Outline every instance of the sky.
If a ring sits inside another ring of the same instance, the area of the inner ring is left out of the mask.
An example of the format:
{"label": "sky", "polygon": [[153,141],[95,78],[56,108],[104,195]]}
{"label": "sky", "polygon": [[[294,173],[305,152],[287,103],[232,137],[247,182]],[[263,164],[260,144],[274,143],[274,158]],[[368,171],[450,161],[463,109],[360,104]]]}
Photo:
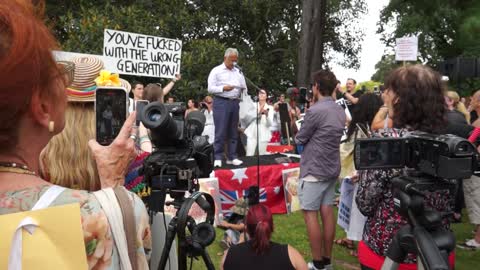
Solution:
{"label": "sky", "polygon": [[347,69],[336,64],[331,64],[331,69],[342,84],[345,84],[347,78],[354,78],[357,82],[369,81],[375,70],[374,66],[381,58],[385,50],[385,45],[380,40],[381,36],[376,33],[377,27],[377,23],[379,19],[381,9],[388,4],[389,0],[366,0],[368,7],[368,14],[366,14],[361,22],[365,27],[365,37],[362,43],[362,49],[360,59],[360,68],[357,70],[351,69]]}

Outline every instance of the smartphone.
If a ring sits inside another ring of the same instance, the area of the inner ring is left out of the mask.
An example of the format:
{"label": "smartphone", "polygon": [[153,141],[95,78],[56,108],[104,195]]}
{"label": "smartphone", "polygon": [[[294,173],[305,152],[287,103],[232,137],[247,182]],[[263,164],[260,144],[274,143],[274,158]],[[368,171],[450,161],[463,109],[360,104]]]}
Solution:
{"label": "smartphone", "polygon": [[136,126],[139,126],[141,122],[141,114],[143,113],[144,109],[149,103],[149,101],[147,100],[136,100],[134,104],[134,109],[136,112]]}
{"label": "smartphone", "polygon": [[122,87],[98,87],[95,94],[95,105],[96,139],[99,144],[104,145],[110,145],[119,133],[127,117],[128,107],[128,98],[126,89]]}

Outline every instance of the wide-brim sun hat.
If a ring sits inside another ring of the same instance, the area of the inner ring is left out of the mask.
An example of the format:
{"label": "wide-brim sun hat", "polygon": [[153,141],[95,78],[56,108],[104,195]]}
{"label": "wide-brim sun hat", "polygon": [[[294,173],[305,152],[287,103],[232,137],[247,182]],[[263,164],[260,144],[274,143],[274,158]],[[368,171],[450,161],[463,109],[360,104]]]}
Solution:
{"label": "wide-brim sun hat", "polygon": [[103,69],[104,65],[103,61],[97,57],[91,56],[77,56],[70,60],[75,66],[74,75],[72,83],[66,89],[67,93],[67,97],[69,101],[80,102],[93,102],[95,97],[95,92],[97,87],[95,82],[95,78],[99,76],[100,71]]}
{"label": "wide-brim sun hat", "polygon": [[[125,80],[118,77],[118,74],[111,74],[108,72],[103,70],[104,64],[100,58],[89,55],[81,56],[74,57],[71,61],[74,65],[73,80],[66,90],[68,101],[75,102],[95,102],[95,93],[98,86],[117,86],[124,87],[128,93],[131,89],[131,85]],[[104,77],[113,76],[117,81],[117,85],[105,84],[98,84],[99,78],[103,76]]]}
{"label": "wide-brim sun hat", "polygon": [[240,215],[245,216],[248,210],[248,205],[247,201],[244,198],[240,198],[235,201],[235,205],[229,209],[234,213]]}

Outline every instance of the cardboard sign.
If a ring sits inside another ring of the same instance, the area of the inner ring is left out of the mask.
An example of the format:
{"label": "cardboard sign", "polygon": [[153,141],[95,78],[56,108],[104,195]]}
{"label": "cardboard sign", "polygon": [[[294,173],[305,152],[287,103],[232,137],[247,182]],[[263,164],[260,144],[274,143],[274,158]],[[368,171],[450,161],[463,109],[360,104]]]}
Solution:
{"label": "cardboard sign", "polygon": [[[347,120],[348,121],[349,121],[353,118],[352,117],[348,108],[347,101],[343,98],[339,98],[341,99],[337,99],[335,102],[343,108],[344,108]],[[341,140],[342,142],[346,140],[347,138],[348,126],[346,125],[344,129],[343,134],[341,138]]]}
{"label": "cardboard sign", "polygon": [[350,227],[351,213],[354,191],[354,185],[349,178],[345,178],[342,183],[340,190],[341,195],[339,203],[338,210],[337,224],[344,229],[348,231]]}
{"label": "cardboard sign", "polygon": [[295,168],[291,169],[282,170],[282,177],[284,189],[285,200],[287,211],[287,213],[291,213],[296,211],[301,210],[300,202],[299,201],[297,190],[298,182],[300,174],[300,168]]}
{"label": "cardboard sign", "polygon": [[88,269],[87,261],[80,214],[80,207],[78,203],[66,205],[46,208],[41,210],[20,212],[12,214],[0,215],[0,240],[0,251],[0,269],[8,269],[7,265],[9,260],[10,251],[13,246],[12,240],[17,228],[24,220],[29,219],[33,221],[38,225],[34,231],[30,234],[24,229],[20,228],[23,240],[21,244],[21,269],[74,269],[72,270]]}
{"label": "cardboard sign", "polygon": [[115,59],[115,68],[109,71],[116,73],[143,76],[169,78],[174,78],[176,74],[180,74],[181,55],[182,47],[182,41],[178,40],[165,38],[107,29],[104,29],[104,43],[103,56]]}
{"label": "cardboard sign", "polygon": [[403,37],[401,38],[397,38],[396,41],[396,49],[395,47],[396,58],[395,56],[396,61],[417,61],[418,47],[418,37]]}

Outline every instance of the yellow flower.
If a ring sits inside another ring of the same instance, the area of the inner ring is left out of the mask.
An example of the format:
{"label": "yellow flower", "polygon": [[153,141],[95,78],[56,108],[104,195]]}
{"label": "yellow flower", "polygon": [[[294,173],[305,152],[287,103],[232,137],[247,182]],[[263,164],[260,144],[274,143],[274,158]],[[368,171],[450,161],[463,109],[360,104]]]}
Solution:
{"label": "yellow flower", "polygon": [[120,80],[119,75],[115,73],[113,74],[106,70],[102,70],[100,73],[99,77],[96,78],[95,81],[98,87],[99,86],[120,86],[121,84]]}

